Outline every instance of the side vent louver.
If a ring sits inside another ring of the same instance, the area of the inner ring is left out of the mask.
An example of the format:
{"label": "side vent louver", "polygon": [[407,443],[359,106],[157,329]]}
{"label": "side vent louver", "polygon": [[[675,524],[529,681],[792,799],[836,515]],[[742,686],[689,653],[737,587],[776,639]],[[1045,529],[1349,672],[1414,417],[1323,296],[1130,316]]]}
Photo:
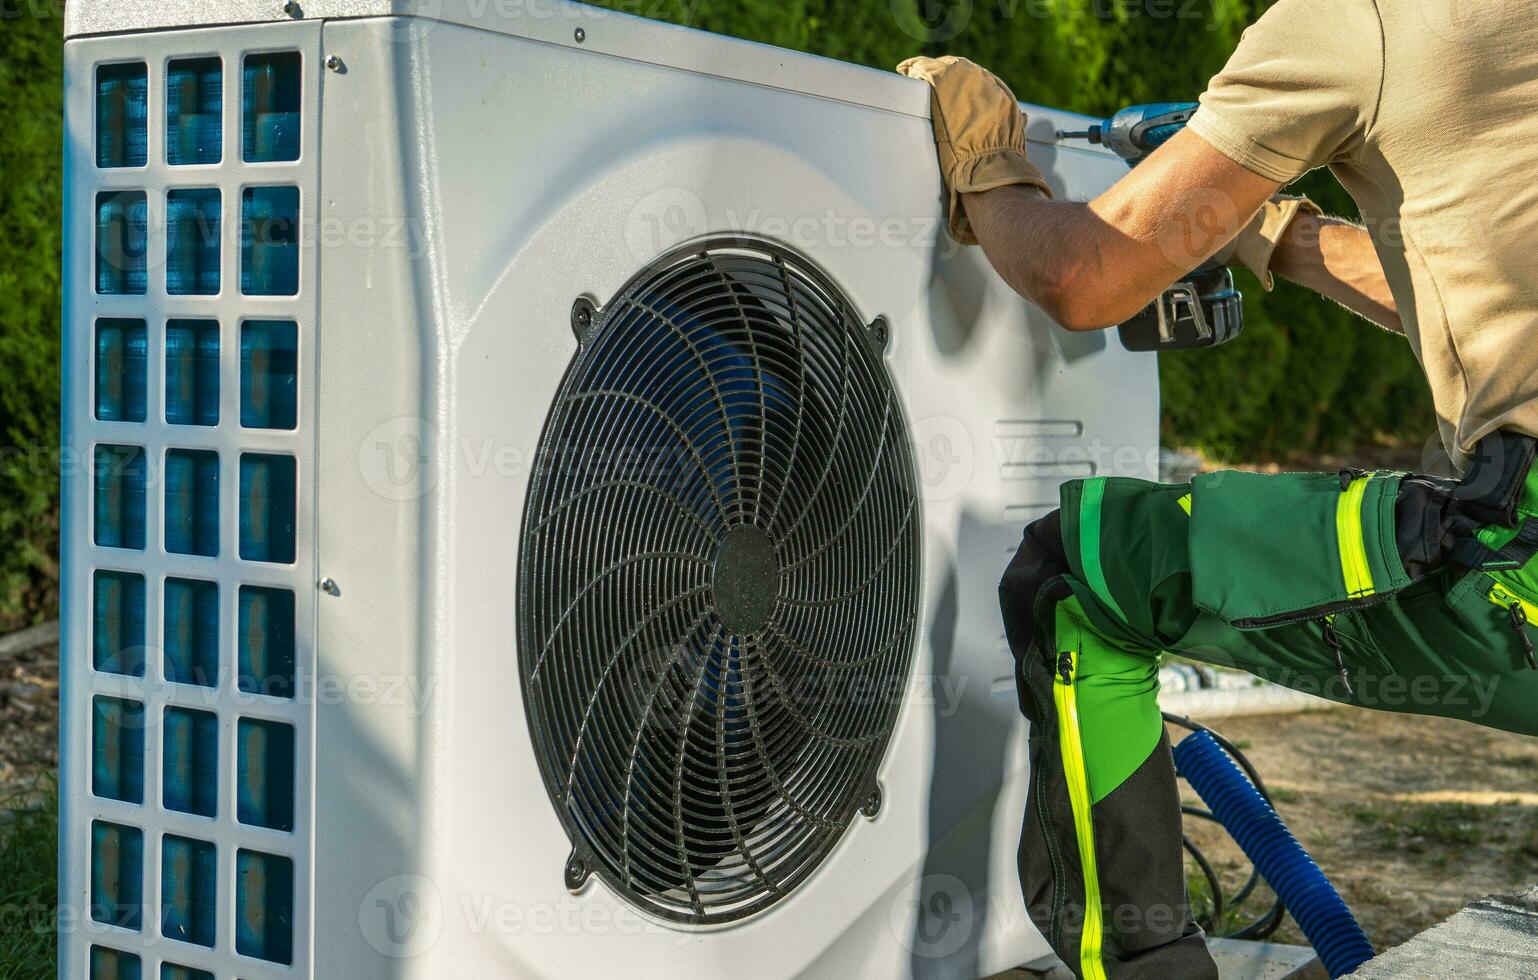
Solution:
{"label": "side vent louver", "polygon": [[67,674],[75,710],[65,739],[73,844],[65,887],[88,901],[70,960],[91,979],[264,980],[309,974],[310,842],[314,596],[312,537],[314,435],[307,409],[315,330],[314,261],[300,232],[301,216],[317,192],[316,165],[308,146],[315,116],[318,27],[286,25],[215,36],[190,32],[71,41],[90,63],[90,85],[70,90],[68,168],[81,246],[71,250],[67,341],[72,375],[64,425],[82,472],[72,477],[66,536]]}

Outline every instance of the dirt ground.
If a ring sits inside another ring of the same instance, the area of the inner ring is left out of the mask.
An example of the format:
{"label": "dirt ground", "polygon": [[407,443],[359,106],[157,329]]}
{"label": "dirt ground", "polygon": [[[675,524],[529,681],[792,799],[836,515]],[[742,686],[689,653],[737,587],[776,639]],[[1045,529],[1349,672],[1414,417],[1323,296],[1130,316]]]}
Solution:
{"label": "dirt ground", "polygon": [[0,809],[15,809],[20,803],[16,797],[33,791],[56,771],[58,760],[59,665],[56,627],[45,627],[0,638]]}
{"label": "dirt ground", "polygon": [[[1478,896],[1514,891],[1538,881],[1538,739],[1491,731],[1466,723],[1354,709],[1341,709],[1311,714],[1229,719],[1211,725],[1245,751],[1274,795],[1278,812],[1341,892],[1381,953],[1451,914]],[[1249,866],[1219,828],[1188,817],[1187,832],[1213,860],[1230,894],[1242,884]],[[1281,942],[1304,943],[1290,918],[1274,937]],[[1257,913],[1270,903],[1268,898],[1245,906]]]}

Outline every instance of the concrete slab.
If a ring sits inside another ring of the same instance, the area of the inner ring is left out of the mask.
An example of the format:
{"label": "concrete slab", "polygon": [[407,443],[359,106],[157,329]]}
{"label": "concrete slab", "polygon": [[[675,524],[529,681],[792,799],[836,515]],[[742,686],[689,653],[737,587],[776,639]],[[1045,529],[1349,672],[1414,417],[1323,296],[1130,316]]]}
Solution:
{"label": "concrete slab", "polygon": [[1477,900],[1449,919],[1373,959],[1349,976],[1369,980],[1457,977],[1461,980],[1508,980],[1515,977],[1538,977],[1538,886],[1516,894]]}

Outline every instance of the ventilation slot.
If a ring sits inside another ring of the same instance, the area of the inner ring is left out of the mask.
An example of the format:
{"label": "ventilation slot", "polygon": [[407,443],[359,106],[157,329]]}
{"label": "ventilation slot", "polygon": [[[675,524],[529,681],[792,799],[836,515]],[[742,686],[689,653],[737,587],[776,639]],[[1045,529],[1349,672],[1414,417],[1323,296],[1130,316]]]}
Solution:
{"label": "ventilation slot", "polygon": [[241,285],[243,294],[266,296],[295,295],[298,291],[299,259],[299,190],[294,187],[258,187],[246,189],[243,196]]}
{"label": "ventilation slot", "polygon": [[218,722],[213,713],[183,708],[168,708],[165,713],[163,793],[163,804],[167,809],[208,817],[216,816],[218,790]]}
{"label": "ventilation slot", "polygon": [[96,164],[102,168],[142,167],[147,163],[148,83],[146,66],[142,63],[103,65],[97,68],[96,99]]}
{"label": "ventilation slot", "polygon": [[90,980],[142,980],[141,962],[138,956],[102,946],[92,946],[90,954]]}
{"label": "ventilation slot", "polygon": [[145,675],[145,582],[143,576],[132,573],[97,570],[93,577],[93,611],[92,628],[93,666],[97,671],[140,677]]}
{"label": "ventilation slot", "polygon": [[99,420],[142,423],[146,417],[147,332],[143,319],[106,318],[97,321],[95,351],[95,414]]}
{"label": "ventilation slot", "polygon": [[143,803],[144,749],[144,707],[142,703],[97,695],[93,700],[92,723],[92,793],[98,797],[136,804]]}
{"label": "ventilation slot", "polygon": [[94,532],[96,544],[103,547],[143,550],[145,546],[146,473],[143,450],[137,447],[105,445],[96,447],[94,458],[95,527]]}
{"label": "ventilation slot", "polygon": [[167,196],[167,271],[166,290],[169,295],[214,295],[220,292],[220,249],[221,195],[217,189],[186,189],[170,191]]}
{"label": "ventilation slot", "polygon": [[140,929],[142,920],[143,836],[139,829],[101,821],[92,823],[91,844],[91,916],[95,921],[136,931]]}
{"label": "ventilation slot", "polygon": [[169,682],[209,687],[217,684],[219,627],[218,590],[217,583],[169,577],[165,582],[164,625],[164,669],[166,678]]}
{"label": "ventilation slot", "polygon": [[213,557],[218,554],[219,532],[219,456],[213,451],[170,450],[166,456],[165,547],[171,553]]}
{"label": "ventilation slot", "polygon": [[168,67],[166,154],[168,164],[175,166],[205,164],[218,164],[222,155],[222,64],[219,58],[173,60]]}
{"label": "ventilation slot", "polygon": [[291,321],[248,321],[241,327],[241,426],[248,428],[292,430],[297,426],[297,367],[298,355],[297,326]]}
{"label": "ventilation slot", "polygon": [[96,200],[96,291],[101,294],[143,295],[147,290],[146,256],[147,250],[147,198],[143,191],[99,193]]}
{"label": "ventilation slot", "polygon": [[239,595],[239,668],[238,685],[241,692],[279,698],[292,698],[294,694],[295,672],[295,647],[294,594],[288,590],[243,586]]}
{"label": "ventilation slot", "polygon": [[296,51],[247,56],[245,60],[242,83],[243,159],[249,163],[298,160],[300,151],[300,123],[302,92],[302,58]]}
{"label": "ventilation slot", "polygon": [[161,934],[167,938],[207,947],[214,946],[217,902],[215,849],[212,843],[167,834],[163,839],[161,905]]}
{"label": "ventilation slot", "polygon": [[219,421],[220,335],[218,321],[177,319],[167,323],[165,344],[166,422],[176,425],[216,426]]}
{"label": "ventilation slot", "polygon": [[293,862],[285,857],[242,849],[237,853],[236,884],[236,948],[240,954],[282,964],[291,964],[293,941]]}
{"label": "ventilation slot", "polygon": [[289,563],[295,558],[295,460],[291,457],[261,454],[243,454],[240,463],[240,558],[251,561]]}

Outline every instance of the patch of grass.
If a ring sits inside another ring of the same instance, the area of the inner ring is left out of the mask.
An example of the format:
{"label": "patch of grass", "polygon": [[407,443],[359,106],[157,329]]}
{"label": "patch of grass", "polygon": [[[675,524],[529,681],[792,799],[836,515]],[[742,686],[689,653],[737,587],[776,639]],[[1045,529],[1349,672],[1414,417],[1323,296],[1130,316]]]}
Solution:
{"label": "patch of grass", "polygon": [[1382,849],[1424,853],[1433,849],[1459,852],[1465,847],[1491,839],[1493,835],[1483,825],[1495,815],[1491,808],[1459,803],[1437,803],[1413,805],[1354,805],[1348,811],[1357,822],[1377,835],[1376,844]]}
{"label": "patch of grass", "polygon": [[1300,798],[1299,793],[1289,788],[1277,786],[1268,786],[1267,788],[1274,802],[1282,804],[1295,804]]}
{"label": "patch of grass", "polygon": [[1495,765],[1526,770],[1530,770],[1538,760],[1532,754],[1523,754],[1509,753],[1496,756],[1490,760]]}
{"label": "patch of grass", "polygon": [[[1247,926],[1271,906],[1274,896],[1269,885],[1262,880],[1251,895],[1242,905],[1236,907],[1231,904],[1224,909],[1224,913],[1209,934],[1219,936],[1230,935]],[[1212,910],[1212,894],[1210,882],[1193,860],[1186,858],[1186,876],[1187,898],[1193,916],[1200,918],[1209,916]],[[1232,868],[1218,868],[1218,872],[1225,884],[1225,899],[1232,904],[1243,881],[1243,877],[1233,880]]]}
{"label": "patch of grass", "polygon": [[35,788],[0,800],[0,980],[46,980],[56,975],[57,839],[57,785],[50,776]]}

